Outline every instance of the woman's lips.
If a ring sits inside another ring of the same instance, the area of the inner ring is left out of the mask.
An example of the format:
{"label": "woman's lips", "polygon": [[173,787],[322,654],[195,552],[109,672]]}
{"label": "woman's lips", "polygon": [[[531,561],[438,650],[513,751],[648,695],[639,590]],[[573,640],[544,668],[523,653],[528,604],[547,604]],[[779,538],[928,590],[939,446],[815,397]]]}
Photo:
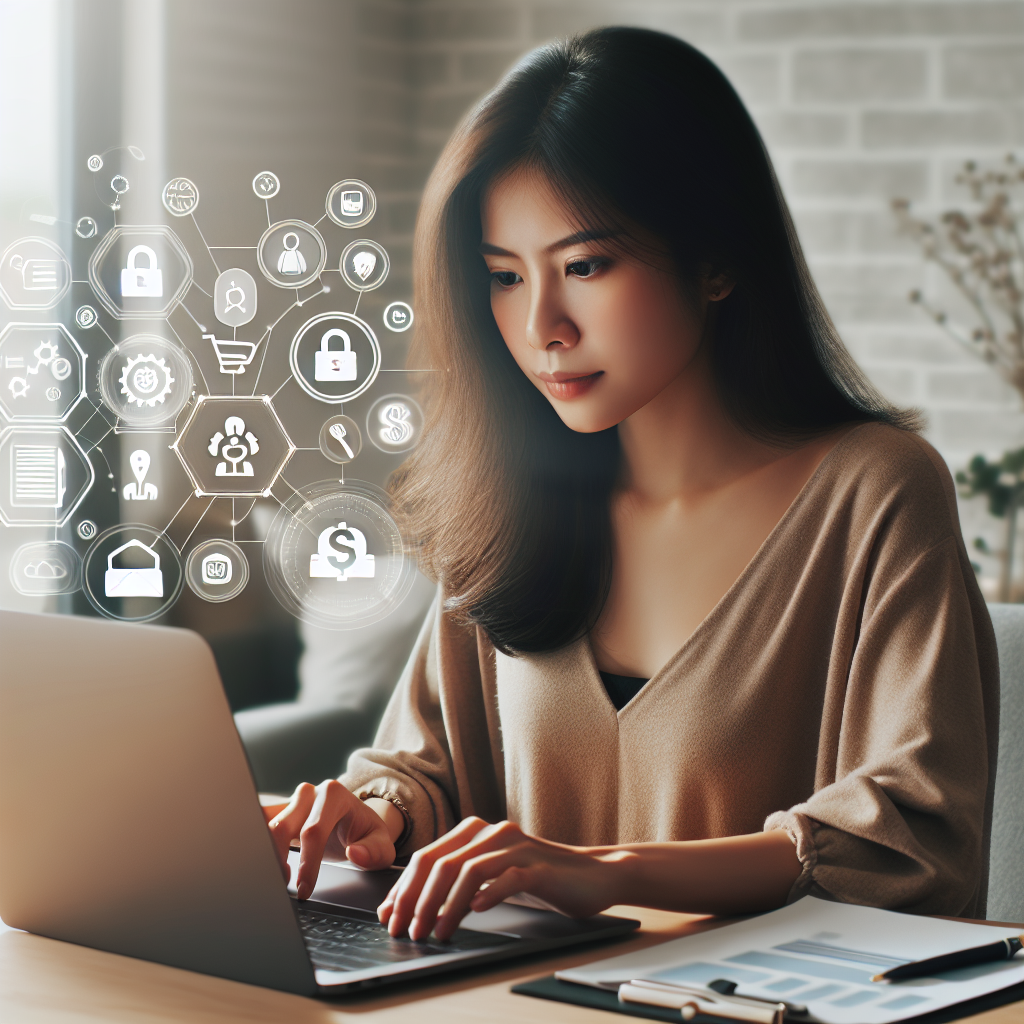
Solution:
{"label": "woman's lips", "polygon": [[550,394],[557,399],[566,400],[574,399],[587,393],[590,389],[603,374],[603,370],[587,375],[575,375],[565,372],[538,374]]}

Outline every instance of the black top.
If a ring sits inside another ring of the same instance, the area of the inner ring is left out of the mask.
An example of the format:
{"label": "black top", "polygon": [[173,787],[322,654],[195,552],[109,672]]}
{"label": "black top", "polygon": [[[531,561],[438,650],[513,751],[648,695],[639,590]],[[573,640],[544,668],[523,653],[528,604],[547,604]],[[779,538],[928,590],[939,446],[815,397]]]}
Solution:
{"label": "black top", "polygon": [[617,711],[621,711],[649,680],[643,678],[614,674],[602,671],[600,674],[606,690]]}

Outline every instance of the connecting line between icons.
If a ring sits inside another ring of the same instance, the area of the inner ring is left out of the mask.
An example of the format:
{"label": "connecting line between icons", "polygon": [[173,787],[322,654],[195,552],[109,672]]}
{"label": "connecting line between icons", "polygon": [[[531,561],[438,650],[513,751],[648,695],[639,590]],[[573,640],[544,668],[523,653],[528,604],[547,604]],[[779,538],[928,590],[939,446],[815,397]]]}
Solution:
{"label": "connecting line between icons", "polygon": [[256,251],[259,246],[213,246],[207,248],[219,250],[249,250]]}
{"label": "connecting line between icons", "polygon": [[109,427],[114,426],[105,417],[102,407],[93,402],[87,395],[86,400],[93,408],[93,412],[87,420],[78,427],[76,433],[83,432],[85,428],[98,413],[105,424]]}
{"label": "connecting line between icons", "polygon": [[352,316],[355,316],[357,314],[362,294],[362,292],[358,292],[356,301]]}
{"label": "connecting line between icons", "polygon": [[210,389],[203,370],[193,352],[185,344],[169,319],[166,322],[181,344],[183,348],[190,358],[191,362],[190,365],[194,365],[203,381],[204,388],[206,393],[210,394]]}
{"label": "connecting line between icons", "polygon": [[204,289],[193,279],[189,287],[194,287],[201,291],[205,295],[209,298],[214,298],[211,294]]}
{"label": "connecting line between icons", "polygon": [[116,343],[110,335],[105,329],[97,319],[96,323],[100,328],[100,329],[110,342],[112,346],[116,346]]}
{"label": "connecting line between icons", "polygon": [[267,215],[268,227],[272,225],[269,209],[269,198],[265,199],[266,211]]}
{"label": "connecting line between icons", "polygon": [[206,241],[195,217],[193,212],[189,214],[209,255],[214,266],[217,271],[218,275],[221,273],[220,269],[213,255],[212,251]]}
{"label": "connecting line between icons", "polygon": [[265,362],[266,353],[269,348],[269,339],[273,330],[290,311],[296,307],[299,303],[293,303],[267,329],[264,335],[257,344],[258,347],[266,338],[267,344],[261,357],[260,365],[254,382],[253,389],[250,395],[255,395],[260,379]]}
{"label": "connecting line between icons", "polygon": [[234,511],[236,499],[232,498],[232,540],[235,541],[235,528],[245,522],[249,515],[252,511],[256,503],[257,499],[253,499],[250,507],[240,520],[235,517]]}
{"label": "connecting line between icons", "polygon": [[[113,431],[113,427],[108,427],[107,431],[87,449],[85,449],[85,454],[87,455],[99,446],[106,437]],[[110,469],[109,462],[108,464],[108,470]],[[104,454],[104,459],[106,462],[106,458]],[[100,450],[102,455],[102,450]]]}
{"label": "connecting line between icons", "polygon": [[197,327],[199,327],[201,332],[205,331],[205,327],[197,320],[185,304],[181,301],[179,301],[179,305],[190,317],[193,320]]}
{"label": "connecting line between icons", "polygon": [[169,529],[177,517],[187,504],[193,495],[190,493],[174,515],[161,532],[165,534]]}
{"label": "connecting line between icons", "polygon": [[289,376],[283,382],[275,391],[270,397],[272,401],[277,395],[287,384],[293,377]]}
{"label": "connecting line between icons", "polygon": [[[283,481],[292,491],[294,494],[302,500],[305,508],[312,510],[313,506],[282,474],[277,478]],[[312,530],[310,525],[300,522],[311,535],[318,536],[316,531]],[[295,513],[289,513],[295,518],[297,518]]]}
{"label": "connecting line between icons", "polygon": [[326,218],[327,214],[325,213],[311,226],[315,227],[317,226]]}
{"label": "connecting line between icons", "polygon": [[180,550],[184,550],[186,546],[212,505],[216,498],[216,497],[210,499],[210,501],[196,522],[193,528],[181,546]]}
{"label": "connecting line between icons", "polygon": [[[290,515],[294,518],[296,518],[294,514],[288,509],[287,508],[281,500],[275,495],[271,489],[270,494],[270,496],[274,498],[274,500],[278,502],[278,503],[281,507],[283,509]],[[310,534],[312,536],[318,540],[318,534],[314,531],[310,529],[308,525],[305,524],[300,521],[300,525],[302,525]],[[291,486],[290,483],[289,486]]]}

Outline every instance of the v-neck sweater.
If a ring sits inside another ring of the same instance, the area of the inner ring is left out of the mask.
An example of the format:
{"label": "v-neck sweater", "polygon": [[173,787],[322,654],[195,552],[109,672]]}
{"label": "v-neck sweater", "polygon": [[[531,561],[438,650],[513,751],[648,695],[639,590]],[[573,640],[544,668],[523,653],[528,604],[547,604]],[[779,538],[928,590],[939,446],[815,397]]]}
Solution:
{"label": "v-neck sweater", "polygon": [[359,796],[391,799],[407,818],[397,851],[404,858],[469,816],[516,821],[527,833],[567,844],[596,845],[701,839],[785,828],[793,840],[803,869],[790,893],[924,913],[981,916],[984,909],[998,717],[998,662],[993,628],[961,537],[952,478],[937,451],[914,433],[872,422],[850,430],[830,450],[739,577],[678,651],[619,712],[604,689],[587,636],[556,651],[513,657],[497,652],[482,630],[459,625],[434,602],[372,746],[354,753],[341,780]]}

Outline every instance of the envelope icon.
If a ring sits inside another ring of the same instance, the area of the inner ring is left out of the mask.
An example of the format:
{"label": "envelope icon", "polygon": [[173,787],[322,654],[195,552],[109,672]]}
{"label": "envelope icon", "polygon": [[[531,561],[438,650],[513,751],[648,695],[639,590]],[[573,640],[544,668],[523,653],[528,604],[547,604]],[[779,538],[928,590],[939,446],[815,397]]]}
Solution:
{"label": "envelope icon", "polygon": [[[133,539],[120,546],[108,555],[108,568],[105,574],[104,589],[106,597],[163,597],[163,578],[160,566],[160,557],[154,550],[137,539]],[[153,567],[136,567],[116,568],[112,565],[114,558],[127,549],[137,547],[150,555],[154,562]]]}

